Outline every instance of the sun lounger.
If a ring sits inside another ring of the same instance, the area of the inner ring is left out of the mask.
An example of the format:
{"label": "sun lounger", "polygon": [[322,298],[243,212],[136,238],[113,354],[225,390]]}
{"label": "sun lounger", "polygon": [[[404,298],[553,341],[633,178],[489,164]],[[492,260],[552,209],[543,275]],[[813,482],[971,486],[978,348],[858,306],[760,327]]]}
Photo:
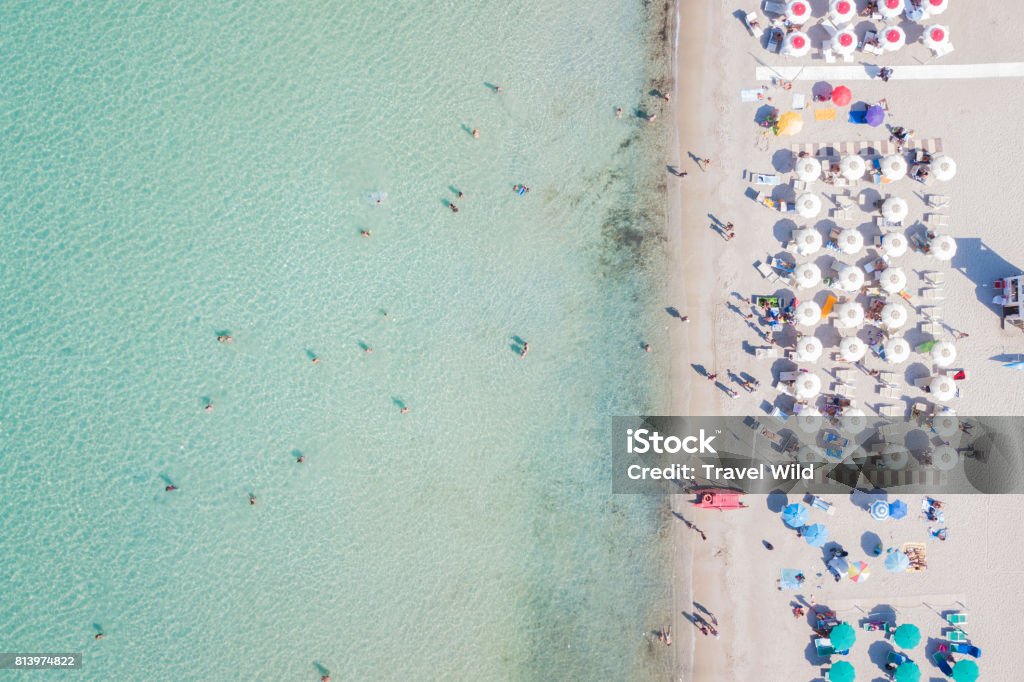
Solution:
{"label": "sun lounger", "polygon": [[760,38],[763,34],[763,30],[757,20],[755,12],[747,12],[744,16],[744,23],[753,37]]}
{"label": "sun lounger", "polygon": [[853,397],[855,390],[855,385],[839,382],[834,385],[833,393],[847,397]]}
{"label": "sun lounger", "polygon": [[946,43],[938,45],[932,50],[935,57],[937,58],[945,56],[952,53],[956,48],[950,43]]}
{"label": "sun lounger", "polygon": [[968,638],[965,632],[964,632],[958,628],[949,629],[945,634],[946,638],[949,642],[958,643],[966,642]]}
{"label": "sun lounger", "polygon": [[925,216],[924,222],[929,226],[934,227],[948,227],[950,224],[950,219],[948,215],[940,214],[930,213]]}
{"label": "sun lounger", "polygon": [[754,184],[766,186],[776,186],[781,184],[781,180],[778,174],[753,173],[749,171],[748,176]]}
{"label": "sun lounger", "polygon": [[767,45],[767,48],[770,53],[778,53],[781,49],[784,32],[781,28],[773,28],[771,31],[769,41]]}
{"label": "sun lounger", "polygon": [[791,382],[795,381],[799,376],[800,372],[796,371],[783,371],[785,372],[780,372],[779,379],[780,382]]}
{"label": "sun lounger", "polygon": [[776,347],[759,347],[755,349],[755,358],[760,359],[777,359],[779,356],[779,349]]}
{"label": "sun lounger", "polygon": [[766,100],[766,94],[764,89],[760,88],[754,89],[744,89],[740,91],[741,97],[741,102],[748,103],[752,103]]}
{"label": "sun lounger", "polygon": [[865,34],[862,46],[862,51],[877,55],[883,55],[883,50],[880,46],[871,44],[872,41],[877,40],[878,37],[876,31],[869,31]]}
{"label": "sun lounger", "polygon": [[934,662],[946,676],[951,677],[953,672],[947,660],[947,654],[937,650],[932,656]]}
{"label": "sun lounger", "polygon": [[895,418],[903,417],[904,409],[902,406],[894,404],[879,405],[879,414],[884,417]]}
{"label": "sun lounger", "polygon": [[933,287],[929,288],[924,288],[920,289],[920,296],[923,300],[936,301],[944,299],[942,289]]}
{"label": "sun lounger", "polygon": [[921,332],[935,336],[940,336],[944,331],[944,330],[941,324],[934,322],[925,322],[921,324]]}
{"label": "sun lounger", "polygon": [[946,615],[946,621],[951,625],[959,627],[961,625],[967,624],[968,620],[968,614],[963,612],[953,612]]}
{"label": "sun lounger", "polygon": [[953,644],[949,646],[950,652],[963,654],[971,656],[975,658],[980,658],[981,654],[980,648],[967,644]]}
{"label": "sun lounger", "polygon": [[[893,399],[901,397],[902,391],[898,385],[890,385],[886,386],[880,387],[880,393],[883,397]],[[899,414],[903,413],[902,407]]]}
{"label": "sun lounger", "polygon": [[853,370],[848,368],[836,369],[835,373],[836,379],[839,381],[847,383],[854,383],[856,376]]}
{"label": "sun lounger", "polygon": [[848,209],[832,209],[830,212],[830,216],[834,222],[849,222],[854,219],[854,215],[852,211]]}
{"label": "sun lounger", "polygon": [[755,265],[756,270],[766,279],[771,282],[775,282],[779,280],[779,277],[771,266],[767,263],[759,261]]}
{"label": "sun lounger", "polygon": [[774,2],[766,0],[763,5],[763,9],[766,14],[785,15],[786,11],[786,6],[784,3]]}
{"label": "sun lounger", "polygon": [[792,108],[794,110],[804,110],[806,103],[806,95],[798,93],[793,95]]}
{"label": "sun lounger", "polygon": [[949,196],[943,195],[929,194],[926,198],[927,205],[931,208],[939,209],[948,207],[951,201]]}
{"label": "sun lounger", "polygon": [[821,51],[822,59],[828,64],[832,64],[836,63],[836,58],[835,54],[831,48],[831,41],[824,41],[821,45]]}
{"label": "sun lounger", "polygon": [[929,307],[922,307],[921,310],[922,315],[931,321],[940,321],[942,318],[942,308],[937,306],[931,306]]}

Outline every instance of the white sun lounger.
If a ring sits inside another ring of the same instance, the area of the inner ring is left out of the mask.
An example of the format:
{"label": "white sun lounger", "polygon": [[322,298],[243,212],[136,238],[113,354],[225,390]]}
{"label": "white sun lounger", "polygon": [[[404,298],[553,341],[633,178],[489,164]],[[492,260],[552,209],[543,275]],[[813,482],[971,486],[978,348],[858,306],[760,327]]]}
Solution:
{"label": "white sun lounger", "polygon": [[924,222],[928,225],[934,227],[948,227],[950,224],[950,219],[948,215],[942,214],[930,213],[925,216]]}
{"label": "white sun lounger", "polygon": [[922,307],[920,311],[924,317],[931,321],[940,321],[942,318],[942,308],[938,306],[929,306],[927,307]]}
{"label": "white sun lounger", "polygon": [[878,411],[881,416],[893,418],[902,417],[905,411],[902,406],[893,404],[880,405]]}
{"label": "white sun lounger", "polygon": [[781,184],[781,179],[779,175],[775,174],[752,173],[752,171],[749,176],[754,185],[777,186]]}
{"label": "white sun lounger", "polygon": [[928,207],[939,209],[948,207],[950,203],[950,197],[946,195],[930,194],[926,198]]}
{"label": "white sun lounger", "polygon": [[744,22],[751,35],[756,38],[760,38],[763,34],[763,30],[757,21],[756,14],[753,12],[747,12],[744,16]]}
{"label": "white sun lounger", "polygon": [[944,283],[945,272],[937,271],[926,271],[921,274],[929,283],[936,285],[940,285]]}
{"label": "white sun lounger", "polygon": [[785,3],[773,2],[766,0],[763,5],[764,12],[767,14],[783,15],[787,12]]}
{"label": "white sun lounger", "polygon": [[759,347],[755,349],[755,357],[758,359],[775,359],[779,357],[779,349],[776,347]]}
{"label": "white sun lounger", "polygon": [[944,299],[941,289],[932,287],[933,288],[924,288],[920,289],[920,298],[923,300],[936,301]]}
{"label": "white sun lounger", "polygon": [[934,322],[926,322],[921,324],[921,328],[922,332],[936,337],[943,334],[944,330],[941,324]]}
{"label": "white sun lounger", "polygon": [[950,42],[945,44],[936,46],[936,48],[932,50],[935,57],[937,58],[949,55],[955,50],[954,46]]}
{"label": "white sun lounger", "polygon": [[869,44],[869,41],[878,38],[876,31],[869,31],[865,34],[862,46],[862,51],[877,55],[883,55],[882,47]]}

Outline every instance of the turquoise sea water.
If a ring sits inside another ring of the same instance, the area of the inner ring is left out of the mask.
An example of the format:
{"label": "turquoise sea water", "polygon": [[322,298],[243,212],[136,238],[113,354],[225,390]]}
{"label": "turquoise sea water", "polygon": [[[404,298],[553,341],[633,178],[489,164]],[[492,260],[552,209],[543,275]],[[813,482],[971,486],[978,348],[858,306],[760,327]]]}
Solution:
{"label": "turquoise sea water", "polygon": [[[657,18],[640,2],[428,2],[413,3],[6,3],[0,11],[0,227],[0,582],[0,630],[6,651],[84,651],[83,680],[315,680],[322,665],[337,679],[643,679],[665,668],[641,635],[668,606],[658,500],[611,497],[607,466],[609,415],[641,413],[660,405],[658,355],[638,351],[653,330],[657,297],[658,129],[631,118],[658,73]],[[458,189],[466,193],[456,216],[445,205]],[[514,335],[530,341],[530,354],[518,358]],[[522,198],[510,191],[516,181],[532,187]],[[369,197],[386,191],[383,207]]]}

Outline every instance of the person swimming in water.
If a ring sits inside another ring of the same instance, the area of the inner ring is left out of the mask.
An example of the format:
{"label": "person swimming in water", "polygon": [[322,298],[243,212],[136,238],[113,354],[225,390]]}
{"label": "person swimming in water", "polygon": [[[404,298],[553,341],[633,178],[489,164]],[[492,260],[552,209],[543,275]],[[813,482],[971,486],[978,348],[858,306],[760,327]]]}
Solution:
{"label": "person swimming in water", "polygon": [[407,414],[411,409],[405,406],[402,406],[400,409],[400,414]]}
{"label": "person swimming in water", "polygon": [[305,455],[299,455],[296,460],[300,464],[305,462]]}
{"label": "person swimming in water", "polygon": [[253,493],[249,493],[249,504],[252,506],[256,505],[256,497]]}
{"label": "person swimming in water", "polygon": [[233,342],[233,337],[229,335],[225,334],[217,336],[218,341],[223,344],[229,344]]}
{"label": "person swimming in water", "polygon": [[458,213],[460,209],[458,207],[454,202],[449,202],[449,206],[453,213]]}
{"label": "person swimming in water", "polygon": [[320,363],[320,357],[315,355],[311,357],[311,363],[315,365]]}
{"label": "person swimming in water", "polygon": [[472,131],[472,135],[474,139],[479,139],[480,135],[479,130],[474,128]]}
{"label": "person swimming in water", "polygon": [[170,485],[165,486],[165,492],[170,492],[177,491],[178,487],[172,484],[168,484]]}
{"label": "person swimming in water", "polygon": [[364,238],[370,238],[372,233],[368,230],[364,229],[360,231],[361,236]]}
{"label": "person swimming in water", "polygon": [[621,107],[617,107],[615,111],[616,118],[621,118],[622,116],[623,111]]}
{"label": "person swimming in water", "polygon": [[528,342],[524,341],[520,353],[520,357],[525,357],[529,351],[529,346]]}
{"label": "person swimming in water", "polygon": [[207,403],[204,407],[204,411],[208,413],[214,411],[214,406],[212,401]]}

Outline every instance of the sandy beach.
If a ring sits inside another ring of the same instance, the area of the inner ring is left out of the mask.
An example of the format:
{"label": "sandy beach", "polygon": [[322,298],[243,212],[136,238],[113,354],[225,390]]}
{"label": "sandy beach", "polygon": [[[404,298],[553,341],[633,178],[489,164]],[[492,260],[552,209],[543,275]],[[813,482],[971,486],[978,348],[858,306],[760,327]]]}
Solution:
{"label": "sandy beach", "polygon": [[[867,614],[883,612],[920,625],[924,640],[914,656],[926,679],[945,679],[929,657],[944,633],[942,614],[954,608],[971,612],[970,641],[983,649],[982,679],[1013,680],[1010,629],[1003,627],[1006,617],[1024,608],[1019,590],[1005,590],[1023,572],[1024,552],[1015,536],[1013,513],[1024,500],[1018,496],[955,496],[945,500],[951,535],[946,543],[927,539],[928,523],[917,518],[920,495],[903,495],[912,514],[897,522],[875,522],[851,496],[832,496],[837,512],[827,519],[832,538],[874,569],[869,583],[832,582],[819,551],[810,547],[778,519],[779,497],[748,496],[749,510],[727,513],[696,510],[685,495],[674,498],[673,509],[707,535],[706,542],[686,524],[675,521],[674,612],[676,680],[821,680],[828,663],[815,658],[807,618],[794,618],[789,607],[798,597],[829,608],[858,627],[858,641],[850,657],[861,679],[884,679],[882,636],[859,629]],[[688,173],[683,179],[670,177],[671,299],[664,303],[690,319],[668,318],[673,415],[759,414],[793,405],[772,386],[788,360],[756,359],[752,348],[767,347],[747,298],[796,291],[783,282],[768,282],[754,266],[784,252],[794,228],[808,224],[828,233],[835,189],[819,181],[812,186],[826,206],[811,222],[772,210],[751,199],[751,173],[778,174],[792,201],[793,144],[884,142],[887,128],[850,124],[842,107],[834,120],[815,120],[811,80],[796,80],[789,91],[755,78],[757,66],[825,66],[818,49],[827,2],[815,0],[809,31],[815,49],[802,59],[769,53],[746,29],[739,17],[754,9],[763,27],[769,23],[760,7],[730,0],[719,3],[678,3],[674,150],[667,162]],[[857,51],[848,66],[884,64],[894,69],[893,79],[849,81],[854,103],[887,100],[890,123],[915,130],[915,139],[938,140],[960,169],[952,181],[926,187],[907,178],[883,187],[883,192],[906,199],[911,211],[903,224],[911,234],[931,211],[923,200],[928,193],[949,196],[947,232],[957,240],[957,255],[948,263],[911,251],[899,261],[907,276],[909,321],[902,333],[913,348],[926,339],[924,308],[939,307],[945,338],[956,339],[957,366],[969,373],[951,407],[960,415],[1014,415],[1024,413],[1024,388],[1002,363],[1024,350],[1024,334],[1010,326],[1001,329],[998,310],[991,304],[993,279],[1019,274],[1024,263],[1017,231],[1023,215],[1015,186],[1021,162],[1014,158],[1024,138],[1016,118],[1024,100],[1019,78],[899,79],[900,66],[1024,62],[1019,32],[1024,6],[952,2],[949,11],[929,22],[948,25],[956,51],[937,60],[920,41],[921,27],[902,19],[909,45],[879,58]],[[874,378],[860,371],[850,395],[867,414],[875,414],[884,402],[905,409],[927,397],[913,382],[934,370],[928,358],[916,355],[895,369],[868,354],[864,366],[900,373],[901,396],[884,399]],[[912,574],[887,573],[868,553],[872,532],[887,546],[926,541],[929,551],[928,571]],[[754,120],[765,103],[787,112],[798,94],[806,96],[803,131],[792,137],[767,136]],[[852,224],[863,234],[867,248],[846,262],[861,265],[870,257],[875,230],[870,203],[881,197],[876,186],[863,180],[851,192],[863,201]],[[821,375],[824,394],[836,383],[838,333],[825,321],[808,333],[822,340],[825,355],[815,364],[800,364]],[[783,566],[804,570],[808,580],[799,592],[777,591],[776,581]],[[720,638],[705,637],[686,617],[705,609],[717,617]],[[726,378],[726,369],[756,377],[761,386],[750,394]],[[924,272],[942,272],[939,300],[926,300]],[[741,103],[740,91],[768,85],[767,102]],[[710,371],[739,393],[736,400],[704,375]],[[820,286],[795,294],[822,302],[827,292]],[[719,227],[732,222],[737,236],[726,242]],[[852,24],[861,35],[873,21],[861,18]],[[695,162],[698,158],[712,159],[706,171]]]}

